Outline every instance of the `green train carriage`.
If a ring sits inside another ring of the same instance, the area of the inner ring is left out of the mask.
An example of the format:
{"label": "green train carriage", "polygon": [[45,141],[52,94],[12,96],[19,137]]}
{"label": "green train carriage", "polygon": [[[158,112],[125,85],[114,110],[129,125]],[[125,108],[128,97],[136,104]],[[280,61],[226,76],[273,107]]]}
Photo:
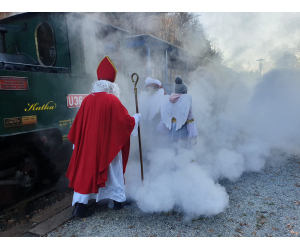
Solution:
{"label": "green train carriage", "polygon": [[106,54],[110,56],[119,70],[123,70],[121,66],[123,42],[128,32],[77,13],[23,13],[0,20],[0,142],[0,204],[7,204],[15,201],[35,186],[41,186],[55,181],[59,175],[65,171],[71,154],[72,145],[67,139],[67,135],[83,98],[90,93],[90,84],[96,80],[96,69],[100,61]]}

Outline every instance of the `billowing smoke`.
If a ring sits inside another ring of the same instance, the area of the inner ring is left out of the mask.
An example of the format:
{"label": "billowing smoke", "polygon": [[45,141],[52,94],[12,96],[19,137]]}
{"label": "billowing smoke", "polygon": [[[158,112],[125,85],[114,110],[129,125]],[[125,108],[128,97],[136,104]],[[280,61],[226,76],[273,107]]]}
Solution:
{"label": "billowing smoke", "polygon": [[[197,144],[188,149],[180,144],[168,145],[168,139],[161,136],[155,129],[155,123],[141,122],[144,166],[144,181],[141,183],[139,155],[136,138],[132,138],[132,144],[130,159],[125,177],[128,198],[135,200],[142,211],[146,212],[179,211],[189,217],[214,215],[224,211],[229,204],[229,197],[225,189],[218,182],[224,178],[234,182],[246,171],[252,171],[257,172],[263,169],[266,160],[275,148],[291,154],[300,150],[300,140],[298,130],[300,126],[300,116],[295,115],[300,106],[300,79],[300,71],[293,69],[275,69],[260,77],[250,77],[246,74],[227,72],[226,79],[219,77],[217,71],[200,68],[193,74],[193,80],[189,86],[189,92],[193,98],[193,111],[200,135],[197,140]],[[252,85],[248,84],[252,81]]]}
{"label": "billowing smoke", "polygon": [[[236,182],[245,171],[260,171],[264,167],[266,159],[271,155],[274,149],[279,149],[290,154],[300,150],[300,135],[298,131],[300,127],[300,117],[297,113],[300,107],[300,74],[299,70],[288,68],[275,68],[261,76],[252,72],[246,73],[237,73],[221,66],[212,64],[204,67],[199,67],[191,73],[188,85],[188,93],[192,95],[193,101],[193,112],[199,133],[196,144],[189,148],[181,142],[169,145],[168,138],[162,135],[156,130],[159,120],[159,115],[150,121],[141,120],[141,132],[144,172],[144,181],[141,180],[138,137],[131,138],[131,149],[125,177],[127,198],[134,200],[143,212],[159,212],[176,211],[181,212],[188,217],[207,216],[215,215],[225,210],[229,203],[229,196],[224,187],[218,183],[224,178]],[[116,81],[121,89],[121,101],[131,114],[135,114],[134,85],[131,79],[131,73],[139,73],[140,77],[138,84],[138,96],[145,90],[144,79],[148,76],[146,71],[141,73],[134,71],[135,66],[127,63],[135,61],[136,66],[144,61],[131,51],[126,56],[121,64],[127,64],[129,70],[123,74],[119,71]],[[110,36],[109,40],[113,42],[115,38]],[[236,47],[235,54],[239,54]],[[162,83],[165,79],[159,79]],[[90,88],[88,82],[86,88]]]}
{"label": "billowing smoke", "polygon": [[300,122],[300,116],[296,114],[300,106],[300,100],[299,96],[300,90],[300,74],[299,70],[293,69],[278,69],[270,72],[261,79],[256,87],[252,98],[247,107],[247,113],[251,115],[253,121],[248,121],[248,124],[244,124],[250,133],[256,135],[260,138],[270,147],[271,146],[292,152],[299,152],[300,140],[299,130]]}

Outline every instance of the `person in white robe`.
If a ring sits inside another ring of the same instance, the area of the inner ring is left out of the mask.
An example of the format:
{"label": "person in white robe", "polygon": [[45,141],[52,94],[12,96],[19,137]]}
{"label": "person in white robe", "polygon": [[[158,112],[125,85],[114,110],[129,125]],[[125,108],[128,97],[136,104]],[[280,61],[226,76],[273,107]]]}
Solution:
{"label": "person in white robe", "polygon": [[143,138],[142,142],[143,153],[145,157],[144,161],[147,166],[147,155],[151,150],[153,146],[153,141],[157,141],[159,134],[156,129],[160,121],[160,109],[163,98],[165,94],[165,91],[161,83],[158,79],[153,79],[149,77],[145,79],[145,89],[140,92],[139,99],[139,109],[141,114],[143,114],[141,122],[141,133]]}
{"label": "person in white robe", "polygon": [[158,115],[161,107],[162,100],[165,94],[165,90],[162,88],[162,84],[159,80],[148,77],[145,81],[145,90],[141,91],[141,93],[139,97],[140,105],[140,110],[143,115],[142,121],[150,121],[155,118],[154,117]]}

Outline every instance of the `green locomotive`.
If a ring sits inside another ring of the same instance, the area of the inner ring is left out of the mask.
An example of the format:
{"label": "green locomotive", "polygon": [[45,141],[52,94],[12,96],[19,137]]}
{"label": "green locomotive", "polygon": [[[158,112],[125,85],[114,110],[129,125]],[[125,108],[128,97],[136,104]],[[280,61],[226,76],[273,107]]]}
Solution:
{"label": "green locomotive", "polygon": [[122,70],[120,63],[123,59],[121,54],[124,38],[128,32],[77,13],[23,13],[0,20],[0,142],[0,204],[7,204],[16,201],[35,186],[43,185],[55,181],[67,168],[72,146],[66,138],[77,111],[84,97],[90,93],[90,84],[96,80],[96,69],[100,61],[106,54],[110,56],[118,69]]}

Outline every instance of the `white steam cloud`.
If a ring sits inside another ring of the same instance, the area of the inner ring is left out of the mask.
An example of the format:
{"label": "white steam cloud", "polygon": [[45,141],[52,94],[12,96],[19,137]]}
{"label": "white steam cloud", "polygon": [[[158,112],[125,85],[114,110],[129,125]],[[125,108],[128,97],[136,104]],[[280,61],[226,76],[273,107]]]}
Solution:
{"label": "white steam cloud", "polygon": [[[246,171],[259,171],[264,167],[266,158],[270,156],[274,148],[289,153],[299,152],[300,146],[300,116],[296,114],[300,109],[300,71],[294,68],[275,68],[262,76],[249,72],[237,73],[216,65],[211,65],[204,68],[200,67],[191,74],[187,92],[193,96],[193,112],[199,133],[197,144],[188,149],[182,146],[180,142],[169,147],[168,139],[160,135],[156,130],[159,119],[155,118],[152,122],[141,121],[141,133],[144,169],[144,182],[141,181],[138,137],[131,138],[131,151],[125,175],[126,187],[126,195],[128,199],[133,199],[141,210],[148,213],[157,212],[176,211],[181,212],[188,217],[207,216],[215,215],[225,210],[229,203],[229,197],[224,187],[219,184],[220,180],[224,178],[234,182]],[[216,37],[218,33],[227,34],[223,41],[228,47],[228,52],[224,51],[225,59],[231,59],[232,65],[239,65],[243,68],[253,69],[250,62],[258,59],[254,51],[253,44],[260,50],[259,57],[265,57],[275,55],[274,51],[281,51],[276,39],[257,40],[255,34],[269,33],[274,34],[281,30],[276,28],[257,28],[264,19],[262,13],[245,13],[244,22],[236,23],[236,18],[243,14],[238,14],[226,16],[228,22],[232,24],[215,31]],[[120,99],[131,115],[135,113],[134,85],[131,79],[131,73],[137,73],[141,76],[137,86],[139,96],[144,89],[144,79],[148,76],[146,72],[127,72],[123,75],[120,69],[116,81],[121,90]],[[96,67],[104,55],[98,53],[97,57],[91,52],[96,61],[92,65],[86,65],[96,77]],[[234,29],[237,25],[253,31],[254,35],[250,42],[245,33]],[[275,16],[284,22],[291,30],[294,26],[290,24],[291,18],[286,19],[278,12]],[[138,65],[141,61],[131,60],[132,53],[128,53],[120,65],[133,61]],[[211,22],[208,29],[221,21],[225,14],[215,15],[217,21]],[[90,92],[92,82],[85,84],[86,93]],[[102,41],[98,40],[96,47],[102,46]],[[109,37],[109,42],[114,42],[115,37]],[[129,68],[135,69],[135,65],[125,65]],[[293,14],[294,19],[298,19],[299,14]],[[237,39],[231,39],[235,33]],[[84,27],[86,32],[90,27]],[[293,39],[295,34],[290,32]],[[165,79],[158,79],[163,83]],[[95,33],[95,29],[89,32]]]}
{"label": "white steam cloud", "polygon": [[[179,143],[168,147],[167,138],[162,137],[155,130],[155,124],[141,123],[144,166],[144,181],[141,183],[139,155],[137,139],[133,138],[130,158],[125,177],[128,198],[135,200],[140,209],[145,212],[164,212],[173,210],[181,212],[188,217],[209,216],[217,214],[225,210],[229,203],[229,197],[225,189],[217,182],[224,178],[234,182],[246,171],[260,171],[264,166],[266,158],[270,156],[273,149],[279,149],[289,154],[299,151],[300,147],[300,116],[295,115],[300,106],[300,71],[293,69],[274,69],[260,78],[251,78],[246,74],[226,73],[227,84],[220,78],[211,71],[205,71],[200,68],[194,74],[188,93],[193,96],[193,111],[199,132],[198,143],[190,149],[185,148]],[[250,80],[254,87],[250,87]]]}

